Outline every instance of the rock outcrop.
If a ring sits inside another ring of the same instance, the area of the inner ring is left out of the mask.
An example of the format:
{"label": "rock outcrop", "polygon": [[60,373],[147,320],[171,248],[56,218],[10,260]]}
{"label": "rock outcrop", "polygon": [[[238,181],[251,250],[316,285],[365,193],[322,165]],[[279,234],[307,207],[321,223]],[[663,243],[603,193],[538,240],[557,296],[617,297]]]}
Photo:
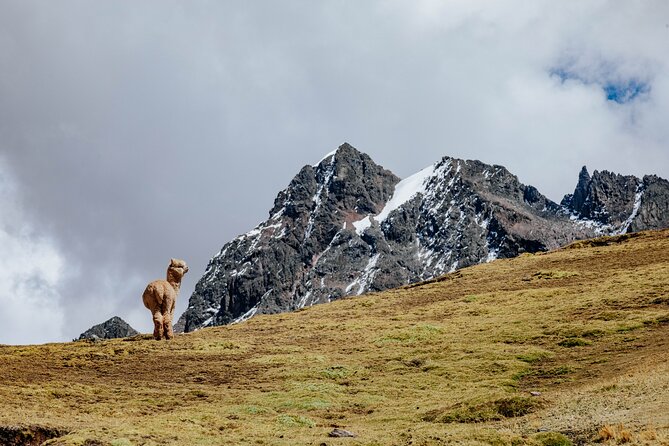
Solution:
{"label": "rock outcrop", "polygon": [[140,334],[122,319],[116,316],[100,324],[94,326],[80,335],[78,340],[83,340],[87,339],[91,340],[120,338],[134,336]]}
{"label": "rock outcrop", "polygon": [[618,233],[633,232],[642,230],[663,228],[669,226],[669,182],[654,175],[647,175],[640,179],[634,176],[625,176],[605,171],[599,172],[595,170],[591,178],[585,166],[581,171],[576,189],[573,194],[566,195],[561,203],[577,220],[594,224],[601,233]]}
{"label": "rock outcrop", "polygon": [[669,182],[649,175],[642,179],[595,171],[592,178],[584,167],[573,195],[566,196],[560,205],[546,198],[535,187],[524,185],[504,167],[446,157],[403,181],[348,144],[344,144],[314,166],[305,166],[283,191],[279,193],[266,221],[228,243],[213,257],[190,299],[188,308],[175,328],[187,331],[244,320],[256,314],[289,311],[355,294],[386,289],[434,277],[473,264],[556,248],[574,240],[599,235],[669,226]]}

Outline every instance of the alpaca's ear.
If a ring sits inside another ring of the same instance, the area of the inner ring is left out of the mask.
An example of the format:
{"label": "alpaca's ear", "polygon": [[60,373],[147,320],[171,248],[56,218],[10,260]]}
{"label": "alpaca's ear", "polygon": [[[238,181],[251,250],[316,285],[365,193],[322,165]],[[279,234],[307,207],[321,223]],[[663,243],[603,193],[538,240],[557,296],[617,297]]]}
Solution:
{"label": "alpaca's ear", "polygon": [[177,260],[173,258],[172,258],[170,262],[170,266],[177,264]]}

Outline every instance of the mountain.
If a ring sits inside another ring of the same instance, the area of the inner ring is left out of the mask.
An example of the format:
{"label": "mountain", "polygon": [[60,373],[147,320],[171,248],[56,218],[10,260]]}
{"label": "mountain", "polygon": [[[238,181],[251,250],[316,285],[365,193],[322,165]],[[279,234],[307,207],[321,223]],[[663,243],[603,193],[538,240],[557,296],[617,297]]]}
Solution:
{"label": "mountain", "polygon": [[654,175],[647,175],[640,179],[634,176],[625,176],[605,171],[601,172],[595,171],[591,178],[585,165],[580,172],[577,186],[573,194],[566,195],[561,203],[566,208],[579,220],[592,222],[599,227],[600,232],[614,232],[621,233],[669,227],[669,182]]}
{"label": "mountain", "polygon": [[102,339],[108,339],[128,337],[138,335],[139,333],[122,319],[117,316],[115,316],[110,319],[102,323],[92,327],[79,336],[78,340],[91,339],[89,340]]}
{"label": "mountain", "polygon": [[371,291],[378,291],[432,278],[460,268],[501,258],[554,249],[575,240],[596,236],[669,226],[669,182],[649,175],[643,179],[596,171],[591,178],[586,168],[581,171],[576,189],[558,204],[545,197],[534,187],[524,185],[504,167],[447,157],[403,180],[348,144],[344,144],[313,166],[305,166],[277,197],[266,221],[228,243],[212,259],[190,298],[188,308],[177,323],[177,329],[188,332],[204,327],[239,322],[255,315],[283,312]]}

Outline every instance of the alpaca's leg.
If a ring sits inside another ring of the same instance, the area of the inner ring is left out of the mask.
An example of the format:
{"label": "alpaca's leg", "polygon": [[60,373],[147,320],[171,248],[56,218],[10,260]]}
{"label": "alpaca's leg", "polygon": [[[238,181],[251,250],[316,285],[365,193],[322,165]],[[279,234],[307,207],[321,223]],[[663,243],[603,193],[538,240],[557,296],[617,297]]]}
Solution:
{"label": "alpaca's leg", "polygon": [[163,336],[163,329],[164,321],[163,314],[156,310],[153,314],[154,330],[153,337],[157,340],[161,340]]}
{"label": "alpaca's leg", "polygon": [[173,332],[172,319],[172,315],[168,312],[164,315],[163,319],[163,323],[164,335],[165,339],[172,339],[174,336]]}

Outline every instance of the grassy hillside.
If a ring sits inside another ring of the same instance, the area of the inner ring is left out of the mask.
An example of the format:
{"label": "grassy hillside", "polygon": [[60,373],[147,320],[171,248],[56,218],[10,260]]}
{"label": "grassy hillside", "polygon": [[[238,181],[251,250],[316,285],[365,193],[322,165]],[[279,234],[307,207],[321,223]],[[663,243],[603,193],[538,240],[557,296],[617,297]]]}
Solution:
{"label": "grassy hillside", "polygon": [[[103,342],[0,347],[0,427],[0,442],[33,435],[33,445],[58,434],[46,444],[71,445],[387,445],[500,445],[635,444],[669,444],[669,230],[581,242],[556,252],[518,257],[469,268],[423,284],[334,302],[293,313],[258,317],[239,325],[206,329],[178,337],[171,342],[155,342],[147,336]],[[334,426],[354,432],[357,438],[327,438]]]}

